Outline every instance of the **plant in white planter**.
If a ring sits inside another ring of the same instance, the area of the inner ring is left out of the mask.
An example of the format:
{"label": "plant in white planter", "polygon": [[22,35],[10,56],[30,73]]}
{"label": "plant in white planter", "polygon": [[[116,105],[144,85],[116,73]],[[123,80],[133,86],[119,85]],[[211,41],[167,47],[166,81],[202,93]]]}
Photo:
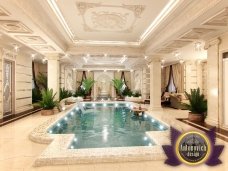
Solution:
{"label": "plant in white planter", "polygon": [[190,110],[188,118],[190,121],[199,122],[204,122],[205,118],[206,118],[207,110],[207,101],[204,96],[204,95],[200,93],[200,89],[198,88],[196,89],[191,89],[189,94],[185,90],[185,94],[189,100],[189,104],[186,104],[186,105],[189,111]]}
{"label": "plant in white planter", "polygon": [[54,114],[53,108],[56,106],[57,106],[57,102],[58,101],[54,100],[56,94],[57,93],[53,94],[53,89],[45,89],[47,90],[42,90],[41,92],[42,96],[42,100],[39,103],[42,108],[41,113],[41,115],[50,115]]}

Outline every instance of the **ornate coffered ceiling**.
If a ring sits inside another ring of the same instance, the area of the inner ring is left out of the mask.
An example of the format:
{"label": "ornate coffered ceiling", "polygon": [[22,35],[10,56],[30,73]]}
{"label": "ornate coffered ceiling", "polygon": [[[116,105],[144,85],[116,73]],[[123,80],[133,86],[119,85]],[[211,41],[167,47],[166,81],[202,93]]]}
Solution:
{"label": "ornate coffered ceiling", "polygon": [[73,42],[77,44],[98,45],[118,45],[139,46],[147,37],[154,28],[164,19],[174,7],[178,4],[179,0],[140,0],[142,1],[137,0],[127,1],[119,0],[113,1],[109,0],[101,2],[97,0],[87,1],[68,0],[66,4],[64,0],[47,0],[47,1],[54,12],[59,21],[62,25],[66,32]]}
{"label": "ornate coffered ceiling", "polygon": [[180,39],[193,39],[197,40],[195,39],[200,39],[205,35],[211,32],[216,31],[216,29],[202,28],[194,28],[192,29],[184,34],[184,35],[181,36]]}
{"label": "ornate coffered ceiling", "polygon": [[228,8],[226,8],[224,9],[208,20],[204,23],[204,25],[215,26],[228,26]]}
{"label": "ornate coffered ceiling", "polygon": [[[70,58],[61,60],[61,62],[71,62],[83,66],[116,66],[126,68],[134,66],[138,64],[145,64],[149,61],[144,60],[144,55],[150,56],[147,59],[152,59],[154,54],[163,56],[183,48],[183,46],[194,45],[194,43],[200,39],[207,40],[228,30],[228,14],[227,10],[228,4],[227,0],[160,0],[107,0],[103,1],[97,0],[39,0],[30,2],[26,0],[9,0],[0,2],[0,31],[17,40],[21,43],[43,54],[50,53],[54,53],[71,54]],[[91,56],[86,65],[83,58],[88,52]],[[128,57],[126,61],[121,63],[123,55]],[[106,52],[108,54],[107,59],[103,57]]]}
{"label": "ornate coffered ceiling", "polygon": [[21,22],[20,21],[8,20],[0,20],[0,27],[5,31],[11,33],[32,33],[32,30],[30,29]]}
{"label": "ornate coffered ceiling", "polygon": [[46,41],[39,36],[31,36],[19,35],[14,36],[16,37],[22,41],[23,42],[27,44],[46,44]]}
{"label": "ornate coffered ceiling", "polygon": [[9,16],[11,14],[9,12],[2,7],[0,5],[0,16]]}

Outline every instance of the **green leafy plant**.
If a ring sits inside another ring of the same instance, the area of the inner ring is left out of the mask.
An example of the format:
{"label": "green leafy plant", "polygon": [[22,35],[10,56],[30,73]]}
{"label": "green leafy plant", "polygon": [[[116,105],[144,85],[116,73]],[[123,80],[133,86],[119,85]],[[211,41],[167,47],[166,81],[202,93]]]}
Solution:
{"label": "green leafy plant", "polygon": [[198,88],[196,89],[191,89],[189,94],[185,90],[185,94],[189,100],[190,104],[186,104],[187,108],[194,114],[194,113],[199,114],[201,114],[205,116],[205,115],[207,111],[207,101],[204,97],[204,95],[200,93],[200,89]]}
{"label": "green leafy plant", "polygon": [[124,82],[120,79],[114,79],[112,80],[113,84],[113,85],[116,91],[119,96],[122,96],[122,88],[124,84]]}
{"label": "green leafy plant", "polygon": [[134,98],[135,97],[140,97],[141,95],[141,93],[140,93],[137,91],[132,94]]}
{"label": "green leafy plant", "polygon": [[54,108],[57,104],[57,101],[54,100],[56,94],[57,93],[53,94],[53,89],[47,89],[49,88],[45,89],[41,91],[42,97],[42,99],[39,103],[39,104],[42,108],[46,110],[50,110]]}
{"label": "green leafy plant", "polygon": [[88,95],[90,91],[91,90],[93,85],[94,85],[95,81],[91,78],[86,78],[88,79],[84,79],[82,83],[82,86],[85,92],[85,95]]}
{"label": "green leafy plant", "polygon": [[85,91],[83,89],[79,88],[80,89],[76,90],[73,96],[76,97],[84,97],[85,95]]}
{"label": "green leafy plant", "polygon": [[38,102],[42,99],[42,95],[40,90],[38,89],[40,88],[33,88],[32,91],[32,103],[34,103]]}
{"label": "green leafy plant", "polygon": [[127,87],[122,91],[122,95],[125,96],[132,96],[133,95],[132,91],[128,88]]}
{"label": "green leafy plant", "polygon": [[40,72],[39,73],[37,76],[36,81],[38,85],[41,89],[47,89],[47,76],[44,74]]}
{"label": "green leafy plant", "polygon": [[67,90],[64,88],[60,88],[59,100],[61,101],[62,99],[70,97],[74,94],[71,93],[71,91]]}

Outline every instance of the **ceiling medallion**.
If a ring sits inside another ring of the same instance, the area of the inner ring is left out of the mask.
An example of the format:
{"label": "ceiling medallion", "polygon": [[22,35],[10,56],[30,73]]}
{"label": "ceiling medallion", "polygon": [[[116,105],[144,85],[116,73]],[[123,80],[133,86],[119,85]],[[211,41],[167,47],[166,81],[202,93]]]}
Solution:
{"label": "ceiling medallion", "polygon": [[133,28],[134,25],[136,21],[141,15],[145,8],[144,6],[140,5],[123,5],[119,6],[109,5],[103,5],[100,3],[95,3],[77,2],[76,5],[83,20],[83,23],[84,31],[91,32],[107,31],[110,32],[132,32]]}

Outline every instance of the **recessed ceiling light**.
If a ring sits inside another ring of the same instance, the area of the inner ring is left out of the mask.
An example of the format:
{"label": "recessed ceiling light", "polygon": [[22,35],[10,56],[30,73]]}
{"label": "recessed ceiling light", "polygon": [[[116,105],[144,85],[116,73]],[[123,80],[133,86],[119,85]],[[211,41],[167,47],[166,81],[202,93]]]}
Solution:
{"label": "recessed ceiling light", "polygon": [[162,65],[165,61],[163,58],[161,61]]}
{"label": "recessed ceiling light", "polygon": [[131,69],[130,72],[133,72],[135,70]]}
{"label": "recessed ceiling light", "polygon": [[144,56],[144,59],[147,59],[148,57],[149,56]]}

